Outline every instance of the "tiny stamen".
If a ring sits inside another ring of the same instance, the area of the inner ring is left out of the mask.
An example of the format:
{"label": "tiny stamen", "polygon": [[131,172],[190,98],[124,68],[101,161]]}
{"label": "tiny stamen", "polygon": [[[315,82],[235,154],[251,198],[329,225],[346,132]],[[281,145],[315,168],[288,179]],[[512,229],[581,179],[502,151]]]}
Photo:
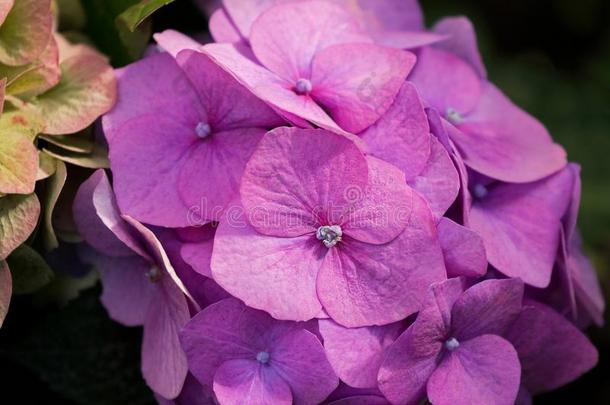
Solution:
{"label": "tiny stamen", "polygon": [[270,354],[269,353],[265,351],[262,351],[258,353],[256,357],[257,361],[261,363],[262,364],[267,364],[270,358]]}
{"label": "tiny stamen", "polygon": [[482,184],[476,184],[473,189],[472,191],[475,198],[480,199],[481,199],[487,196],[488,192],[488,191],[487,187]]}
{"label": "tiny stamen", "polygon": [[460,345],[459,341],[456,338],[452,337],[451,338],[445,341],[445,348],[450,351],[453,351],[459,347]]}
{"label": "tiny stamen", "polygon": [[295,87],[295,92],[300,95],[304,95],[309,94],[312,90],[312,85],[311,81],[307,79],[302,78],[297,80]]}
{"label": "tiny stamen", "polygon": [[196,127],[196,133],[199,138],[204,139],[209,136],[211,132],[211,128],[209,124],[204,122],[199,122]]}
{"label": "tiny stamen", "polygon": [[342,235],[343,235],[341,227],[337,225],[331,226],[320,226],[317,231],[316,234],[317,239],[322,241],[327,248],[330,248],[334,246],[342,240]]}
{"label": "tiny stamen", "polygon": [[161,277],[161,273],[162,274],[160,270],[157,266],[153,266],[146,274],[146,276],[149,280],[151,283],[155,283],[159,281]]}
{"label": "tiny stamen", "polygon": [[458,124],[462,123],[463,119],[464,119],[462,115],[456,109],[449,107],[446,112],[446,117],[450,122],[454,124]]}

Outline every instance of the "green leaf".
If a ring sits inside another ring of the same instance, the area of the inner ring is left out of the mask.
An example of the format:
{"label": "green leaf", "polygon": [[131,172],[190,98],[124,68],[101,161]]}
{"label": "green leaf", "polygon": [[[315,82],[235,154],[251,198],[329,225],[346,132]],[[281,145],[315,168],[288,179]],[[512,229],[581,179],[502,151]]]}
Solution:
{"label": "green leaf", "polygon": [[60,160],[55,160],[56,166],[55,172],[47,181],[45,185],[44,210],[44,219],[42,227],[42,239],[44,248],[48,251],[50,251],[58,247],[59,243],[53,227],[53,213],[61,192],[66,182],[67,176],[67,172],[66,165]]}
{"label": "green leaf", "polygon": [[4,259],[15,249],[21,244],[26,241],[37,225],[38,219],[40,212],[40,204],[35,194],[28,195],[8,195],[0,198],[0,260]]}
{"label": "green leaf", "polygon": [[56,171],[57,165],[54,158],[42,151],[39,151],[39,166],[36,180],[39,181],[46,179],[53,175]]}
{"label": "green leaf", "polygon": [[28,99],[45,92],[57,84],[60,79],[59,56],[59,51],[55,40],[52,36],[46,48],[36,60],[26,65],[16,66],[0,65],[0,77],[8,78],[7,93],[17,96],[23,99]]}
{"label": "green leaf", "polygon": [[123,21],[116,18],[131,6],[137,4],[139,0],[82,0],[82,4],[87,16],[87,24],[86,28],[88,36],[92,39],[98,49],[111,58],[112,64],[116,67],[124,66],[140,58],[147,47],[151,34],[151,26],[150,21],[146,21],[138,27],[137,31],[131,32]]}
{"label": "green leaf", "polygon": [[51,0],[17,0],[6,17],[0,28],[0,62],[9,65],[14,66],[25,65],[35,60],[45,49],[50,39],[53,22],[53,17],[51,11]]}
{"label": "green leaf", "polygon": [[77,134],[63,136],[61,135],[42,135],[38,138],[65,150],[76,153],[89,154],[93,151],[94,146],[89,130],[87,134],[82,132]]}
{"label": "green leaf", "polygon": [[73,30],[82,30],[86,25],[86,15],[80,0],[56,0],[59,11],[59,27],[60,31]]}
{"label": "green leaf", "polygon": [[62,75],[59,84],[36,99],[33,104],[38,107],[45,119],[46,124],[44,130],[45,134],[56,135],[70,134],[80,131],[92,124],[98,117],[106,112],[113,106],[116,96],[116,82],[113,70],[104,56],[86,45],[72,45],[61,39],[59,44],[60,48],[61,68]]}
{"label": "green leaf", "polygon": [[132,6],[119,15],[118,19],[122,20],[130,31],[134,32],[140,24],[160,8],[173,2],[175,0],[141,0],[139,3]]}
{"label": "green leaf", "polygon": [[29,246],[24,244],[19,247],[8,257],[7,261],[11,270],[13,282],[13,293],[17,295],[34,293],[49,283],[54,278],[54,273],[43,258],[34,249]]}
{"label": "green leaf", "polygon": [[74,165],[91,169],[108,168],[110,167],[110,163],[108,159],[108,152],[106,147],[101,145],[96,144],[92,153],[90,154],[84,154],[67,151],[63,149],[51,146],[43,148],[44,152],[55,158]]}
{"label": "green leaf", "polygon": [[0,264],[0,326],[1,328],[8,311],[12,293],[12,280],[10,270],[8,265],[5,261],[1,261]]}

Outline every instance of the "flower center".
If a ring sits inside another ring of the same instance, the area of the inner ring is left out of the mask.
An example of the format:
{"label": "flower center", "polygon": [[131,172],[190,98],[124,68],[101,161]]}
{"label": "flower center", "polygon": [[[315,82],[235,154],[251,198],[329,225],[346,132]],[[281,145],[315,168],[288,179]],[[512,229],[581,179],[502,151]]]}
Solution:
{"label": "flower center", "polygon": [[450,351],[453,351],[459,347],[460,345],[459,341],[456,338],[452,337],[450,339],[446,340],[444,344],[446,349]]}
{"label": "flower center", "polygon": [[267,364],[270,358],[270,354],[269,353],[265,351],[262,351],[258,353],[256,357],[257,361],[261,363],[262,364]]}
{"label": "flower center", "polygon": [[295,85],[295,92],[300,95],[304,95],[309,94],[312,90],[312,84],[310,80],[302,78],[301,78],[299,79],[298,79]]}
{"label": "flower center", "polygon": [[211,128],[209,124],[204,122],[199,122],[196,127],[196,133],[199,138],[204,139],[210,135],[211,133]]}
{"label": "flower center", "polygon": [[162,274],[160,268],[155,265],[145,274],[151,283],[155,283],[159,281],[161,277]]}
{"label": "flower center", "polygon": [[322,241],[327,248],[331,248],[341,241],[343,233],[341,227],[338,225],[334,225],[330,226],[320,226],[317,231],[316,234],[317,239]]}
{"label": "flower center", "polygon": [[487,196],[488,192],[487,187],[482,184],[476,184],[473,189],[472,192],[475,198],[477,199],[481,199]]}
{"label": "flower center", "polygon": [[462,115],[456,109],[449,107],[446,112],[446,117],[451,123],[456,124],[460,124],[463,120],[464,119]]}

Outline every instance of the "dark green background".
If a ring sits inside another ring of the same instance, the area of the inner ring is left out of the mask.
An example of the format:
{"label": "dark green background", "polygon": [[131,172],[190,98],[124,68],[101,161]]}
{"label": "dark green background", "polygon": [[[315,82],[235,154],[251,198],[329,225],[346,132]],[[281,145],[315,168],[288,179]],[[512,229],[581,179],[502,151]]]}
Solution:
{"label": "dark green background", "polygon": [[[595,261],[607,298],[609,293],[610,235],[610,136],[610,2],[606,0],[462,0],[422,1],[430,25],[441,16],[462,14],[470,16],[478,30],[480,45],[491,79],[515,101],[544,122],[555,138],[567,148],[571,160],[583,166],[583,198],[580,223],[587,249]],[[152,404],[152,398],[139,376],[139,344],[141,330],[124,328],[108,320],[97,299],[100,290],[97,286],[66,306],[43,305],[29,297],[15,297],[5,324],[0,333],[0,401],[4,404]],[[610,404],[610,328],[590,330],[593,341],[600,350],[600,365],[577,382],[536,399],[537,404]],[[153,16],[153,32],[172,27],[192,34],[206,29],[206,21],[187,0],[178,0]]]}

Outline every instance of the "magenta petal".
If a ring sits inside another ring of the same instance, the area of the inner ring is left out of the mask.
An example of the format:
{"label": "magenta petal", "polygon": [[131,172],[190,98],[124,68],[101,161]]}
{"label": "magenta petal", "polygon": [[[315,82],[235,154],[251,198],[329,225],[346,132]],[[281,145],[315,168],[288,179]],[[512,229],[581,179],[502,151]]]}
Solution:
{"label": "magenta petal", "polygon": [[[326,357],[324,350],[320,341],[313,333],[303,329],[295,329],[283,335],[274,342],[275,349],[271,351],[271,364],[279,375],[287,382],[291,389],[295,404],[316,405],[320,403],[337,388],[339,381]],[[278,359],[275,363],[273,358]]]}
{"label": "magenta petal", "polygon": [[201,242],[193,243],[187,243],[183,244],[180,252],[182,259],[194,269],[197,273],[210,278],[212,277],[211,268],[211,262],[214,239],[212,238]]}
{"label": "magenta petal", "polygon": [[472,65],[482,79],[486,79],[487,73],[484,64],[478,49],[476,34],[473,24],[468,18],[460,16],[461,17],[448,17],[444,18],[434,25],[433,32],[447,36],[447,39],[436,44],[435,47],[451,52]]}
{"label": "magenta petal", "polygon": [[373,31],[371,35],[376,43],[380,45],[401,49],[413,49],[438,43],[444,41],[447,37],[446,35],[442,35],[430,32],[418,31],[382,31]]}
{"label": "magenta petal", "polygon": [[[79,232],[87,243],[103,254],[116,257],[133,255],[133,251],[121,241],[113,231],[105,225],[101,218],[95,203],[95,196],[98,191],[102,192],[107,189],[105,187],[101,188],[102,182],[109,183],[103,170],[98,170],[88,179],[81,185],[76,195],[73,205],[73,217]],[[118,213],[118,209],[112,193],[108,195],[104,192],[103,198],[98,201],[105,203],[106,207],[114,205],[115,209],[114,211]]]}
{"label": "magenta petal", "polygon": [[193,144],[180,170],[177,183],[180,195],[189,209],[188,213],[189,225],[197,225],[199,221],[218,221],[230,202],[238,196],[240,183],[245,166],[265,132],[265,129],[252,128],[248,129],[238,129],[214,133],[209,138],[202,141],[198,144]]}
{"label": "magenta petal", "polygon": [[316,317],[321,310],[321,305],[318,300],[315,287],[319,267],[326,249],[312,234],[294,238],[276,237],[261,235],[249,224],[235,224],[230,221],[222,221],[216,233],[212,258],[212,272],[214,280],[227,291],[252,307],[266,311],[276,318],[305,321]]}
{"label": "magenta petal", "polygon": [[336,248],[331,248],[323,262],[317,280],[317,291],[321,302],[332,319],[343,326],[352,327],[387,324],[403,319],[419,310],[425,298],[428,286],[435,282],[442,281],[446,277],[441,250],[437,238],[434,219],[425,202],[414,195],[414,204],[409,224],[401,235],[385,245],[372,245],[349,238],[344,239]]}
{"label": "magenta petal", "polygon": [[306,130],[294,128],[279,128],[266,134],[248,164],[241,184],[241,199],[253,227],[258,231],[269,235],[289,237],[315,232],[317,226],[339,224],[342,214],[353,205],[352,190],[359,192],[358,198],[366,188],[368,176],[368,166],[364,155],[352,141],[345,137],[322,130]]}
{"label": "magenta petal", "polygon": [[276,373],[273,369],[260,364],[255,360],[236,359],[227,361],[219,367],[215,375],[213,385],[217,400],[222,404],[231,405],[289,405],[293,403],[290,388]]}
{"label": "magenta petal", "polygon": [[462,343],[459,348],[449,354],[444,358],[430,378],[427,385],[428,399],[436,405],[461,405],[480,404],[513,405],[519,390],[521,372],[519,360],[516,352],[510,343],[498,336],[492,335],[483,335]]}
{"label": "magenta petal", "polygon": [[549,284],[553,266],[558,251],[560,235],[561,219],[567,208],[572,182],[572,174],[565,170],[557,174],[534,183],[522,184],[498,184],[490,187],[486,196],[474,202],[470,212],[470,227],[483,238],[489,262],[498,270],[509,277],[519,277],[527,284],[542,288]]}
{"label": "magenta petal", "polygon": [[458,125],[459,130],[452,135],[452,139],[462,151],[466,165],[489,177],[508,182],[524,183],[541,179],[562,169],[567,163],[565,149],[554,143],[545,127],[537,120],[515,105],[498,89],[489,82],[483,85],[480,102],[474,111]]}
{"label": "magenta petal", "polygon": [[431,153],[424,169],[415,177],[409,179],[408,184],[426,199],[432,211],[436,216],[441,217],[451,206],[458,196],[460,189],[460,181],[459,174],[453,162],[446,149],[436,137],[430,135],[431,141]]}
{"label": "magenta petal", "polygon": [[266,67],[284,79],[295,83],[299,78],[311,79],[312,60],[317,53],[332,45],[344,43],[361,43],[370,42],[369,38],[361,32],[358,23],[346,9],[326,1],[309,1],[307,2],[288,2],[271,8],[258,17],[252,26],[250,37],[252,49],[258,60]]}
{"label": "magenta petal", "polygon": [[[388,30],[403,31],[419,31],[424,29],[424,17],[417,0],[357,0],[358,7],[366,14],[373,15],[378,25],[383,27]],[[352,0],[339,0],[346,3]]]}
{"label": "magenta petal", "polygon": [[421,101],[413,84],[405,82],[391,107],[379,120],[360,135],[367,145],[367,153],[384,160],[400,168],[409,180],[423,171],[428,161],[431,151],[428,121]]}
{"label": "magenta petal", "polygon": [[377,45],[359,43],[335,45],[317,53],[313,61],[311,81],[313,88],[311,95],[331,116],[340,127],[351,133],[359,133],[377,121],[390,107],[409,73],[415,64],[416,58],[414,54],[400,50],[382,47]]}
{"label": "magenta petal", "polygon": [[329,403],[329,405],[388,405],[388,401],[383,397],[376,395],[357,395],[355,396],[349,397],[334,401]]}
{"label": "magenta petal", "polygon": [[[234,43],[242,41],[243,38],[224,8],[219,8],[210,16],[209,23],[209,30],[215,42],[222,43]],[[250,2],[246,4],[252,3]]]}
{"label": "magenta petal", "polygon": [[324,346],[328,359],[339,377],[348,385],[358,388],[377,388],[377,375],[387,348],[399,335],[403,327],[401,323],[396,323],[383,326],[378,326],[358,328],[345,328],[330,320],[319,321],[320,332],[324,340]]}
{"label": "magenta petal", "polygon": [[156,296],[157,285],[150,282],[145,273],[151,270],[151,265],[141,258],[135,255],[130,257],[114,258],[102,256],[94,257],[93,262],[100,273],[103,289],[100,300],[112,319],[126,326],[138,326],[144,324],[146,316],[152,301]]}
{"label": "magenta petal", "polygon": [[199,50],[203,45],[186,35],[174,30],[170,30],[166,30],[160,33],[154,34],[154,38],[160,48],[169,53],[172,57],[176,57],[181,50]]}
{"label": "magenta petal", "polygon": [[381,244],[388,243],[401,234],[409,222],[413,207],[413,192],[406,184],[404,173],[392,165],[382,160],[372,157],[367,157],[369,168],[368,185],[354,202],[354,206],[341,222],[342,229],[345,234],[362,242],[374,244]]}
{"label": "magenta petal", "polygon": [[463,116],[471,112],[477,105],[481,96],[481,84],[478,75],[468,64],[452,54],[442,50],[426,47],[420,51],[417,64],[409,78],[416,86],[427,105],[436,109],[444,116],[451,112],[455,112]]}
{"label": "magenta petal", "polygon": [[176,60],[192,84],[207,114],[207,121],[213,132],[244,128],[273,128],[285,123],[273,110],[244,87],[212,61],[208,55],[191,50],[187,50],[179,53]]}
{"label": "magenta petal", "polygon": [[244,38],[248,38],[250,34],[253,23],[262,13],[283,0],[264,0],[248,1],[244,2],[243,0],[223,0],[222,2],[225,10],[231,20]]}
{"label": "magenta petal", "polygon": [[441,218],[438,225],[439,240],[442,248],[448,275],[450,277],[456,277],[463,276],[476,278],[485,275],[487,268],[487,260],[484,246],[482,238],[477,234],[471,230],[458,224],[447,218]]}
{"label": "magenta petal", "polygon": [[466,290],[453,306],[452,313],[453,335],[459,341],[471,339],[484,334],[503,335],[517,318],[521,312],[524,288],[523,282],[518,279],[503,279],[495,280],[491,279],[481,282]]}
{"label": "magenta petal", "polygon": [[170,279],[162,278],[160,287],[157,291],[157,295],[153,298],[146,317],[142,347],[142,373],[147,383],[153,390],[164,397],[170,399],[177,397],[180,393],[188,372],[187,360],[179,342],[179,333],[190,317],[187,301],[181,291]]}
{"label": "magenta petal", "polygon": [[281,112],[283,116],[295,116],[301,119],[309,121],[323,128],[329,129],[340,132],[342,131],[327,113],[308,96],[297,95],[291,88],[293,84],[288,82],[254,62],[243,54],[232,44],[208,44],[202,50],[221,67],[259,98],[267,103],[275,109]]}
{"label": "magenta petal", "polygon": [[523,382],[530,393],[535,394],[553,390],[574,380],[594,367],[598,360],[598,354],[595,348],[583,333],[562,316],[544,305],[535,303],[528,303],[517,320],[512,326],[507,338],[513,345],[517,351],[522,366]]}

